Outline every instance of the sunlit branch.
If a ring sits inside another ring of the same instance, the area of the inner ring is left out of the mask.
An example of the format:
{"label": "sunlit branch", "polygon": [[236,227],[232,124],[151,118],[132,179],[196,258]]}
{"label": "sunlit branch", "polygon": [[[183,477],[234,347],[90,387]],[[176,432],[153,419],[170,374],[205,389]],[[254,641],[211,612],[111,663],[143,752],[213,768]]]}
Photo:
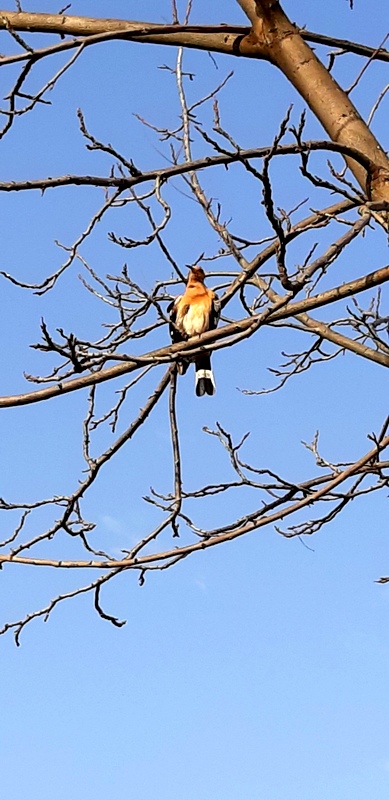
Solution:
{"label": "sunlit branch", "polygon": [[[209,156],[191,161],[173,165],[165,168],[148,171],[133,177],[113,176],[69,175],[43,179],[22,181],[0,182],[0,191],[9,192],[17,191],[44,190],[61,186],[94,186],[118,188],[122,191],[150,181],[154,181],[158,178],[162,181],[192,172],[216,166],[223,166],[241,161],[245,159],[266,157],[272,151],[272,147],[267,146],[262,148],[243,149],[238,152],[227,153],[214,156]],[[352,147],[329,141],[305,141],[302,145],[294,144],[281,145],[273,152],[273,156],[297,155],[303,151],[327,151],[335,152],[352,157],[368,170],[372,167],[372,161],[360,151]],[[377,208],[383,207],[381,202]]]}
{"label": "sunlit branch", "polygon": [[[347,284],[343,284],[319,295],[310,297],[295,303],[288,303],[288,298],[281,299],[285,306],[281,309],[276,308],[268,310],[265,316],[259,315],[239,320],[203,334],[200,347],[197,335],[186,341],[155,350],[138,357],[130,356],[123,356],[123,362],[108,368],[34,392],[11,396],[0,397],[0,408],[19,406],[42,401],[113,379],[149,365],[155,365],[175,360],[184,352],[193,356],[207,346],[214,348],[218,341],[240,334],[250,335],[262,324],[267,324],[328,304],[386,282],[389,277],[389,267],[385,267]],[[385,366],[389,366],[389,357],[381,353],[377,353],[364,346],[358,346],[360,354]],[[352,341],[343,336],[344,346],[348,348],[346,343]],[[312,327],[321,324],[312,320]]]}
{"label": "sunlit branch", "polygon": [[[8,555],[0,555],[0,563],[12,562],[16,564],[26,564],[34,566],[50,566],[58,568],[70,569],[74,568],[79,569],[87,568],[96,569],[132,568],[139,569],[168,560],[200,551],[224,542],[230,541],[266,526],[271,525],[282,519],[306,508],[329,496],[336,489],[358,473],[371,461],[372,472],[380,465],[376,461],[377,457],[389,446],[389,436],[385,436],[377,445],[359,459],[345,469],[339,471],[322,486],[315,491],[311,491],[300,499],[292,502],[273,512],[263,515],[259,511],[257,517],[239,527],[235,527],[221,534],[212,535],[200,541],[165,551],[125,558],[119,561],[115,560],[97,561],[61,561],[50,559],[31,558]],[[290,531],[289,536],[298,535]]]}
{"label": "sunlit branch", "polygon": [[[86,40],[92,39],[125,38],[151,43],[190,47],[217,52],[226,52],[231,55],[244,54],[249,55],[249,48],[247,54],[237,49],[244,37],[249,36],[250,30],[247,26],[222,24],[222,26],[160,25],[154,23],[114,19],[102,19],[62,15],[21,12],[11,12],[7,10],[0,10],[0,28],[32,32],[54,33],[79,37],[84,36]],[[370,58],[374,52],[375,59],[389,61],[389,51],[381,49],[376,53],[375,48],[351,41],[302,29],[299,34],[307,41],[337,48],[341,50]],[[80,39],[74,41],[66,41],[45,49],[45,55],[77,46]],[[4,58],[5,63],[9,63],[11,58],[16,62],[27,56],[23,54]]]}

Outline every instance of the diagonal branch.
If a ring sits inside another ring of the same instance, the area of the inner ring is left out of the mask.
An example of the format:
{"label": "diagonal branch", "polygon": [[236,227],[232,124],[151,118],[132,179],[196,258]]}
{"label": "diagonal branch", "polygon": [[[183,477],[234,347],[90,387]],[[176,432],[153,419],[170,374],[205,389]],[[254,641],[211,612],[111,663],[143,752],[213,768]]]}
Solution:
{"label": "diagonal branch", "polygon": [[[289,20],[278,2],[271,0],[237,0],[253,24],[251,38],[257,41],[262,54],[267,52],[268,59],[280,69],[304,99],[333,141],[354,147],[364,153],[376,165],[376,169],[372,172],[369,187],[372,199],[382,199],[389,200],[389,161],[382,147],[361,117],[345,91],[339,86],[303,39],[295,25]],[[364,191],[369,173],[352,159],[346,157],[347,164]]]}
{"label": "diagonal branch", "polygon": [[[201,345],[198,336],[192,337],[186,341],[173,344],[150,352],[138,357],[132,356],[123,356],[123,361],[111,367],[33,392],[17,395],[0,397],[0,408],[14,407],[39,402],[116,378],[146,366],[176,361],[184,352],[192,357],[206,349],[217,349],[217,343],[228,340],[224,346],[229,346],[231,337],[250,336],[262,325],[300,314],[317,307],[331,303],[381,284],[389,280],[389,265],[347,284],[343,284],[328,291],[305,299],[299,302],[289,303],[287,295],[283,298],[273,293],[278,300],[274,308],[270,307],[260,314],[242,319],[207,332],[201,335]],[[389,357],[336,333],[336,344],[342,342],[342,346],[384,366],[389,366]],[[312,320],[312,327],[323,325]]]}
{"label": "diagonal branch", "polygon": [[[359,459],[343,470],[339,471],[315,491],[309,492],[301,499],[292,502],[282,509],[278,508],[272,513],[266,514],[253,519],[237,528],[230,529],[220,535],[216,534],[197,542],[162,552],[151,553],[140,556],[125,558],[119,561],[112,560],[90,561],[61,561],[11,556],[13,555],[0,555],[0,564],[9,562],[34,566],[48,566],[68,569],[77,568],[106,569],[143,568],[172,559],[176,559],[240,537],[266,526],[311,506],[327,496],[332,494],[335,489],[360,472],[367,465],[371,462],[373,468],[377,456],[389,446],[389,436],[385,436],[377,442],[373,448]],[[289,539],[300,534],[289,533]]]}

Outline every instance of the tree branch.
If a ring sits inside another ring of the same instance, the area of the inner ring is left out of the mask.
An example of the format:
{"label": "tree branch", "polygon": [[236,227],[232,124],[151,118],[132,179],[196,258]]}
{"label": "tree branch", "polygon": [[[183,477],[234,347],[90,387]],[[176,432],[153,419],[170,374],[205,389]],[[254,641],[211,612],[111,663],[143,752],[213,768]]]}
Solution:
{"label": "tree branch", "polygon": [[[210,349],[215,343],[240,334],[250,335],[262,325],[287,318],[339,300],[386,282],[389,278],[389,265],[347,284],[343,284],[328,291],[295,303],[288,303],[287,298],[277,298],[284,304],[284,308],[267,309],[265,313],[241,319],[205,333],[201,335],[201,345],[198,336],[191,337],[187,341],[177,343],[146,353],[139,357],[123,356],[123,362],[114,366],[33,392],[17,395],[0,397],[0,408],[14,407],[43,401],[110,380],[132,372],[142,367],[174,361],[185,353],[193,357],[205,348]],[[384,366],[389,366],[389,357],[339,335],[334,333],[334,340],[338,345],[341,339],[345,348],[353,350],[359,354]],[[321,325],[321,323],[312,322],[312,327]]]}
{"label": "tree branch", "polygon": [[[247,50],[247,45],[243,40],[251,34],[248,26],[224,24],[220,26],[178,25],[159,25],[155,23],[107,18],[99,18],[23,12],[12,12],[8,10],[0,10],[0,29],[25,31],[31,33],[54,33],[85,38],[85,44],[120,38],[131,39],[141,42],[186,47],[229,54],[250,56],[250,52],[242,52],[241,47]],[[374,48],[356,42],[318,33],[301,28],[300,33],[304,40],[319,44],[338,48],[342,50],[369,58],[374,54],[375,59],[389,61],[389,52],[382,48],[377,52]],[[80,38],[72,41],[63,41],[51,47],[33,51],[35,57],[40,57],[71,48],[80,46]],[[1,65],[29,59],[27,52],[12,56],[3,56],[0,60]],[[255,52],[251,57],[258,57]]]}
{"label": "tree branch", "polygon": [[[216,534],[197,542],[165,551],[147,554],[121,560],[81,561],[74,561],[32,558],[8,555],[0,555],[0,563],[10,563],[69,569],[126,569],[133,568],[137,569],[172,559],[177,559],[222,543],[233,540],[253,531],[274,523],[303,509],[311,506],[322,498],[331,494],[333,490],[358,473],[370,462],[374,463],[377,455],[385,450],[389,445],[389,436],[385,436],[371,450],[345,469],[337,472],[335,476],[315,491],[307,493],[305,497],[271,513],[260,516],[241,526],[220,534]],[[290,538],[300,533],[285,534]]]}
{"label": "tree branch", "polygon": [[[372,199],[384,199],[389,201],[389,161],[383,149],[362,118],[348,96],[332,77],[310,48],[304,41],[295,25],[290,21],[278,3],[271,0],[238,0],[244,7],[253,25],[252,35],[258,42],[261,53],[266,52],[269,60],[278,66],[304,99],[333,141],[354,147],[364,153],[376,166],[369,188]],[[365,192],[367,178],[366,171],[352,159],[346,157],[346,162],[362,188]]]}
{"label": "tree branch", "polygon": [[311,152],[324,151],[337,152],[358,162],[366,171],[374,167],[374,163],[362,152],[350,146],[329,141],[309,141],[298,144],[279,145],[276,149],[271,146],[241,150],[234,152],[200,158],[192,161],[175,164],[165,168],[152,170],[132,176],[112,176],[108,177],[85,175],[67,175],[54,178],[20,181],[0,182],[0,191],[7,192],[38,190],[43,191],[61,186],[91,186],[111,188],[117,188],[122,191],[150,181],[159,179],[161,183],[170,178],[215,166],[223,166],[249,159],[267,157],[270,153],[275,156],[297,155],[303,152]]}

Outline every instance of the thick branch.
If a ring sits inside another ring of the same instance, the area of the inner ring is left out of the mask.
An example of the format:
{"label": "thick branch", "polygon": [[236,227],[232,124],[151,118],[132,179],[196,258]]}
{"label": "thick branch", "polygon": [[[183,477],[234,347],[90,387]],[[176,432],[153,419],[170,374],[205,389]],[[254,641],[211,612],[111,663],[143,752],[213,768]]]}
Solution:
{"label": "thick branch", "polygon": [[347,95],[336,82],[303,39],[295,25],[289,20],[276,0],[238,0],[253,25],[252,37],[257,39],[262,56],[264,48],[269,60],[278,66],[308,104],[333,141],[354,147],[365,154],[376,166],[376,171],[367,176],[365,170],[351,159],[346,158],[348,165],[364,191],[368,178],[372,199],[389,199],[389,162],[384,151],[361,117]]}
{"label": "thick branch", "polygon": [[[80,37],[98,37],[130,39],[138,42],[179,46],[234,55],[243,55],[260,58],[257,46],[254,53],[251,43],[244,44],[249,28],[241,26],[199,26],[159,25],[154,23],[107,18],[98,18],[23,12],[12,12],[0,9],[0,29],[11,29],[22,31],[68,35]],[[63,42],[58,49],[65,49],[73,44]]]}
{"label": "thick branch", "polygon": [[[12,12],[8,10],[0,10],[0,30],[9,28],[18,31],[61,34],[89,39],[98,37],[131,39],[140,42],[179,46],[248,57],[258,57],[257,48],[249,47],[246,38],[250,33],[250,27],[239,25],[203,26],[175,25],[159,25],[155,23],[108,18],[98,18],[23,12]],[[369,58],[373,56],[377,60],[389,61],[389,52],[382,48],[377,52],[375,48],[359,43],[313,32],[304,29],[300,31],[302,38],[307,41],[337,48]],[[74,41],[66,40],[46,49],[58,52],[80,45],[80,38]],[[28,59],[30,54],[22,53],[15,56],[6,56],[0,60],[7,63]],[[34,54],[43,56],[44,50],[36,50]]]}

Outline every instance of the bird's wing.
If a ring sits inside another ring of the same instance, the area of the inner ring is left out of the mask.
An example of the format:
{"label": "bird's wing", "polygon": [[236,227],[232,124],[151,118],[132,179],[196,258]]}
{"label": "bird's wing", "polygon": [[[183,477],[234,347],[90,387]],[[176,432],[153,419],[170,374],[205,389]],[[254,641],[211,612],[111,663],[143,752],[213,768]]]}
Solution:
{"label": "bird's wing", "polygon": [[211,309],[209,323],[209,330],[212,330],[216,328],[218,324],[220,319],[221,309],[221,303],[219,297],[214,293]]}
{"label": "bird's wing", "polygon": [[175,300],[170,303],[167,309],[170,321],[169,328],[169,332],[173,343],[180,342],[183,338],[175,323],[176,323],[177,311],[177,301],[181,299],[181,296],[175,298]]}

